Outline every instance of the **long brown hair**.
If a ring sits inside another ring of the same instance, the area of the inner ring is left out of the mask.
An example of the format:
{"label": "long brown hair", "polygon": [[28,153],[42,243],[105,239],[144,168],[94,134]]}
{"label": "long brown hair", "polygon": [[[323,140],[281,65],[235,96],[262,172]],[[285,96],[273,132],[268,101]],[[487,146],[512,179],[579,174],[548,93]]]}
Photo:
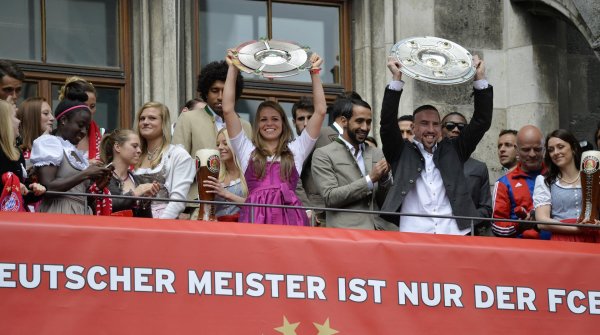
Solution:
{"label": "long brown hair", "polygon": [[555,182],[561,173],[560,169],[557,165],[552,162],[551,155],[548,149],[548,141],[552,138],[557,138],[564,141],[569,144],[572,151],[573,163],[577,170],[580,170],[580,165],[582,153],[582,150],[579,142],[572,133],[564,129],[556,129],[547,135],[545,143],[545,151],[544,162],[547,168],[547,171],[544,177],[545,184],[549,187],[553,183]]}
{"label": "long brown hair", "polygon": [[4,153],[11,161],[15,161],[19,160],[20,154],[18,150],[15,145],[16,141],[16,137],[13,128],[13,122],[12,118],[13,106],[6,101],[0,100],[0,148]]}
{"label": "long brown hair", "polygon": [[[274,101],[264,101],[258,106],[253,129],[253,141],[256,148],[253,153],[252,157],[255,175],[259,179],[264,178],[267,164],[267,157],[272,156],[280,157],[280,176],[282,180],[288,180],[294,167],[294,157],[288,147],[288,143],[293,139],[293,133],[283,109],[280,104]],[[275,152],[271,152],[266,149],[266,144],[261,134],[259,125],[260,121],[261,113],[265,108],[271,108],[277,111],[282,121],[282,133],[279,139]]]}
{"label": "long brown hair", "polygon": [[[169,146],[172,138],[171,131],[170,113],[166,105],[159,102],[147,102],[136,112],[136,131],[140,139],[141,148],[142,152],[142,156],[146,156],[148,152],[148,141],[140,134],[139,121],[142,113],[145,109],[152,108],[156,108],[160,111],[163,142],[159,154],[152,159],[150,164],[151,168],[155,168],[161,162],[163,154]],[[141,158],[136,168],[139,168],[143,162]]]}
{"label": "long brown hair", "polygon": [[109,163],[113,161],[114,157],[114,153],[113,149],[115,144],[119,144],[121,146],[128,141],[130,135],[137,135],[137,133],[132,130],[128,129],[116,129],[104,137],[101,142],[100,148],[101,152],[100,154],[101,160],[105,163]]}
{"label": "long brown hair", "polygon": [[19,148],[24,151],[27,150],[31,150],[33,141],[45,133],[45,128],[44,130],[41,124],[41,114],[42,104],[48,101],[42,97],[32,97],[25,100],[20,106],[17,112],[17,116],[21,121],[19,128],[22,143]]}

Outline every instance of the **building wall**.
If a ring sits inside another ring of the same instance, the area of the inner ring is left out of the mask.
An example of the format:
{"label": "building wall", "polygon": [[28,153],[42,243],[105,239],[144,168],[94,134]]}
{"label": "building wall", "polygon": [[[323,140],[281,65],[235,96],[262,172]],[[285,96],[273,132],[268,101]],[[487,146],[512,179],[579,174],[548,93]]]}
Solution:
{"label": "building wall", "polygon": [[[591,140],[593,131],[600,117],[600,95],[594,84],[600,82],[600,61],[590,44],[598,35],[600,24],[594,13],[600,9],[598,1],[562,0],[565,9],[585,11],[579,16],[572,14],[565,15],[540,1],[498,0],[364,0],[352,2],[353,18],[352,30],[353,86],[374,108],[374,135],[379,138],[379,114],[385,85],[391,79],[385,63],[392,46],[398,41],[411,36],[436,36],[446,38],[458,43],[483,58],[486,64],[488,79],[495,91],[493,125],[474,153],[474,157],[487,163],[492,181],[500,175],[500,167],[496,155],[496,142],[499,131],[507,128],[517,129],[526,124],[534,124],[547,133],[559,127],[570,129],[581,139]],[[166,102],[174,120],[181,105],[193,95],[196,75],[192,70],[192,0],[165,1],[133,0],[134,100],[135,109],[151,99]],[[432,85],[405,77],[406,84],[398,114],[409,114],[422,103],[436,105],[443,114],[456,110],[471,118],[472,112],[471,83],[449,86]],[[590,31],[582,34],[582,23],[589,22]],[[571,24],[568,19],[577,20],[577,25]],[[535,10],[529,5],[536,2]],[[546,7],[552,10],[539,10]]]}
{"label": "building wall", "polygon": [[[508,128],[517,129],[526,124],[535,124],[545,133],[560,127],[570,129],[581,139],[590,139],[600,116],[600,94],[594,84],[600,80],[600,62],[579,30],[559,15],[533,15],[529,8],[507,0],[416,0],[392,1],[364,0],[354,6],[354,88],[374,106],[375,120],[378,124],[381,103],[385,86],[391,77],[386,67],[386,57],[394,43],[408,37],[429,35],[450,39],[483,58],[486,65],[488,79],[495,89],[493,125],[474,153],[474,157],[487,163],[492,182],[501,174],[496,154],[496,142],[499,131]],[[471,83],[449,86],[433,85],[403,77],[406,83],[398,114],[409,114],[419,105],[430,104],[438,106],[442,114],[457,110],[470,118],[473,110],[471,92]],[[378,129],[374,129],[375,136],[379,137]]]}

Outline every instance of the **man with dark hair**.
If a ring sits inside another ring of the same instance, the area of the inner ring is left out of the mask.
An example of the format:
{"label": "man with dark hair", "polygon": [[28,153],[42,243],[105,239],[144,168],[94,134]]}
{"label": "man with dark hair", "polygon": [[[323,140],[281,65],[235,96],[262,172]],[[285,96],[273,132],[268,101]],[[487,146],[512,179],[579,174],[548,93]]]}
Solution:
{"label": "man with dark hair", "polygon": [[517,146],[516,142],[517,138],[517,131],[510,129],[505,129],[499,133],[497,149],[498,147],[498,155],[499,161],[502,166],[502,172],[505,174],[513,170],[517,165]]}
{"label": "man with dark hair", "polygon": [[14,63],[10,61],[6,60],[0,60],[0,100],[9,100],[9,96],[12,103],[16,104],[21,92],[22,88],[22,84],[25,78],[24,74],[18,66]]}
{"label": "man with dark hair", "polygon": [[[463,168],[463,172],[467,180],[470,195],[479,215],[478,216],[482,218],[490,218],[492,214],[492,202],[490,189],[489,174],[488,169],[486,164],[473,158],[469,158],[464,164]],[[442,131],[444,138],[457,138],[463,129],[467,125],[467,121],[464,115],[458,112],[451,112],[442,118]],[[482,220],[476,223],[475,230],[475,235],[480,236],[492,236],[490,221]]]}
{"label": "man with dark hair", "polygon": [[296,130],[296,134],[299,136],[304,128],[306,127],[308,121],[312,116],[314,112],[314,108],[312,98],[307,96],[302,96],[292,107],[292,115],[294,123]]}
{"label": "man with dark hair", "polygon": [[[364,101],[358,99],[340,98],[335,103],[333,108],[334,112],[339,118],[343,131],[335,141],[321,148],[315,150],[312,161],[312,173],[319,191],[324,200],[326,206],[330,208],[337,208],[367,210],[377,210],[384,200],[387,189],[391,183],[389,172],[389,166],[385,160],[380,149],[369,146],[364,143],[371,129],[372,113],[370,106]],[[384,230],[390,225],[379,217],[369,214],[334,212],[327,211],[326,216],[327,227],[363,229],[373,230],[375,229]]]}
{"label": "man with dark hair", "polygon": [[414,137],[413,129],[413,125],[414,121],[413,115],[403,115],[398,118],[398,125],[400,129],[402,136],[403,139],[410,141],[412,141]]}
{"label": "man with dark hair", "polygon": [[[224,61],[216,61],[208,64],[202,69],[198,78],[198,85],[197,89],[202,99],[206,102],[206,106],[202,108],[195,107],[191,110],[185,113],[181,113],[177,121],[172,140],[172,144],[181,144],[192,157],[195,157],[196,152],[201,149],[212,148],[216,148],[216,144],[217,132],[222,129],[225,125],[223,118],[222,103],[223,91],[228,69],[228,64]],[[191,186],[188,195],[188,200],[196,200],[198,197],[198,189],[196,180]],[[241,96],[243,88],[243,78],[239,73],[236,85],[236,100]],[[246,121],[242,119],[242,126],[247,137],[252,135],[252,131],[251,125]],[[192,206],[197,208],[197,203]]]}
{"label": "man with dark hair", "polygon": [[[470,196],[466,179],[462,167],[491,125],[493,105],[493,90],[485,78],[485,70],[483,62],[476,55],[473,59],[475,68],[474,93],[474,113],[470,124],[465,126],[458,137],[444,139],[438,142],[441,135],[441,125],[439,113],[435,107],[428,105],[419,107],[413,112],[414,120],[413,128],[415,136],[412,142],[403,140],[397,122],[397,112],[404,83],[401,79],[400,62],[390,56],[387,65],[392,74],[392,80],[386,89],[383,100],[380,127],[384,155],[392,167],[394,182],[382,207],[382,211],[406,213],[419,213],[437,215],[478,217],[478,213]],[[394,216],[387,219],[399,224],[400,232],[413,232],[464,235],[471,232],[471,220],[424,217],[400,217]]]}

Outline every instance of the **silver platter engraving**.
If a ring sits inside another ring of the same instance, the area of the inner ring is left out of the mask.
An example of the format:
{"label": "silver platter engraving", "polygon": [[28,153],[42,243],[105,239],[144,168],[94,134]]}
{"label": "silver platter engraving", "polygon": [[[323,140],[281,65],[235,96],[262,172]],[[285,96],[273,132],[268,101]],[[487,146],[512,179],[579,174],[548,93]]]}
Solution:
{"label": "silver platter engraving", "polygon": [[435,84],[446,85],[458,84],[463,83],[471,79],[475,74],[475,68],[473,67],[472,56],[465,48],[451,41],[435,37],[426,36],[424,37],[413,37],[405,39],[395,44],[391,50],[391,56],[395,57],[402,65],[401,71],[410,77],[419,80]]}
{"label": "silver platter engraving", "polygon": [[273,40],[263,40],[248,41],[235,48],[236,51],[234,55],[238,61],[233,63],[243,72],[250,73],[267,78],[276,78],[287,77],[299,74],[303,70],[309,69],[311,65],[309,59],[312,53],[308,47],[301,46],[294,42],[290,42]]}

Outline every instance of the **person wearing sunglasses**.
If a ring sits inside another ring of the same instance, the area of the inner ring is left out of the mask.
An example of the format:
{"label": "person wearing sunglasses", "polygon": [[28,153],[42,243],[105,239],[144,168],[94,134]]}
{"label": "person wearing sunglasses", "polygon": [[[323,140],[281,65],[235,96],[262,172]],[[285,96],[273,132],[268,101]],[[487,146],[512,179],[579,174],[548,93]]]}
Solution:
{"label": "person wearing sunglasses", "polygon": [[[473,62],[476,78],[473,82],[474,112],[472,122],[464,127],[457,138],[439,140],[442,135],[442,126],[440,114],[434,106],[426,105],[419,107],[413,112],[414,122],[413,129],[415,137],[412,141],[404,140],[397,124],[398,109],[404,84],[402,80],[401,63],[393,57],[388,58],[387,66],[392,75],[392,79],[385,91],[381,110],[380,131],[385,158],[392,166],[393,182],[381,210],[385,212],[414,213],[448,216],[464,216],[475,217],[479,215],[469,193],[467,181],[461,168],[491,126],[493,107],[493,89],[485,78],[485,69],[484,62],[474,55]],[[471,233],[471,221],[463,219],[428,217],[408,217],[386,216],[386,218],[399,225],[399,231],[438,234],[465,235]]]}
{"label": "person wearing sunglasses", "polygon": [[0,59],[0,100],[6,100],[12,103],[12,104],[16,104],[21,92],[22,88],[22,83],[24,80],[24,75],[20,68],[14,63],[10,61]]}
{"label": "person wearing sunglasses", "polygon": [[[470,195],[479,215],[478,216],[482,218],[489,218],[492,214],[492,200],[491,195],[488,169],[486,164],[471,157],[464,163],[463,172],[467,180]],[[451,112],[442,118],[442,129],[443,137],[451,139],[459,136],[467,124],[465,116],[458,112]],[[480,236],[494,236],[492,235],[490,222],[482,220],[477,223],[475,227],[475,235]]]}

